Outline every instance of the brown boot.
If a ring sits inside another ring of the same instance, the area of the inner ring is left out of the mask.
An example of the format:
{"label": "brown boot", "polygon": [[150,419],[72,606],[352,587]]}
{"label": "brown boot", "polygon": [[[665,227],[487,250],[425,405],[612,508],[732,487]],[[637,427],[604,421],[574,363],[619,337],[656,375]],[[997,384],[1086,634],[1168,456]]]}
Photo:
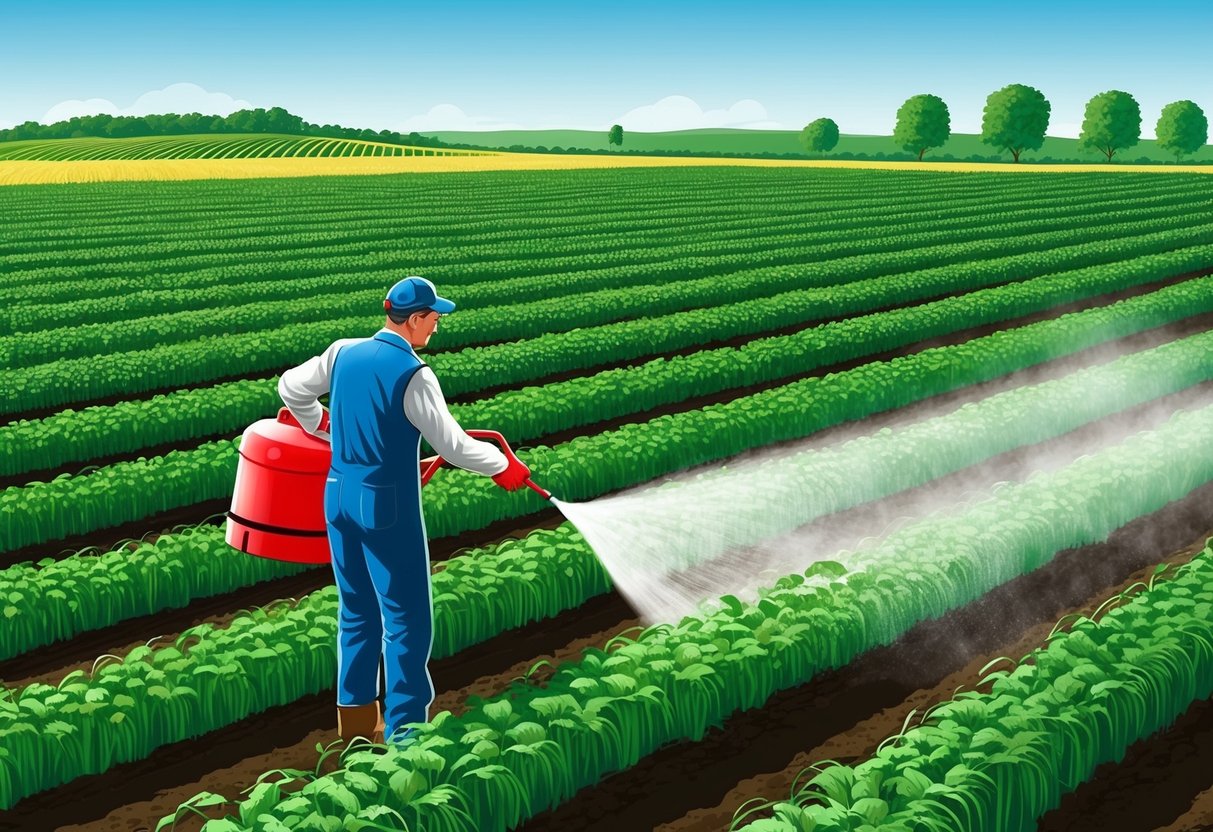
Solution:
{"label": "brown boot", "polygon": [[380,703],[376,701],[369,704],[360,706],[337,706],[338,735],[341,739],[348,742],[355,737],[362,737],[374,743],[383,743],[383,723],[380,712]]}

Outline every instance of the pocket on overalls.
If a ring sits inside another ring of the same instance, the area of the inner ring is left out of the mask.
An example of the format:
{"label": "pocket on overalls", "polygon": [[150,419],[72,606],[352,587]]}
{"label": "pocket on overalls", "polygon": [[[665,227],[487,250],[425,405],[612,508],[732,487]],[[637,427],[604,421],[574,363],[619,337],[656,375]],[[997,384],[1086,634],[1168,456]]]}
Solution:
{"label": "pocket on overalls", "polygon": [[368,530],[381,530],[389,528],[397,522],[396,486],[392,485],[376,486],[363,484],[360,489],[359,504],[361,525]]}
{"label": "pocket on overalls", "polygon": [[330,523],[335,521],[340,511],[340,497],[341,477],[331,473],[326,479],[323,498],[323,505],[326,522]]}

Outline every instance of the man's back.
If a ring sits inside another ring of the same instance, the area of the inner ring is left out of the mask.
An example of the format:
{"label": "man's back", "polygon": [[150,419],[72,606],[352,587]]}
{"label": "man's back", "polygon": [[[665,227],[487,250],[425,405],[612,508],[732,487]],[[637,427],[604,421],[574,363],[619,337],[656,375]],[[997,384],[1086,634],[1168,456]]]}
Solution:
{"label": "man's back", "polygon": [[330,412],[334,470],[364,479],[394,482],[403,475],[416,476],[420,433],[405,415],[403,405],[405,390],[413,376],[424,364],[409,347],[399,340],[381,334],[371,338],[358,340],[340,347],[334,364],[330,395]]}

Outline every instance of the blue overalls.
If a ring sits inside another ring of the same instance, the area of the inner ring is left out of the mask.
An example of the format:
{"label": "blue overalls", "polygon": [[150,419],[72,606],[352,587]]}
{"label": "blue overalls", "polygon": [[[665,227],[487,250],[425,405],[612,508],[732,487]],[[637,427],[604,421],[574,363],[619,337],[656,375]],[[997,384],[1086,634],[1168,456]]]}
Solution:
{"label": "blue overalls", "polygon": [[333,455],[324,500],[332,563],[339,593],[337,705],[345,706],[369,705],[378,698],[379,662],[382,654],[386,687],[384,698],[385,735],[389,737],[406,723],[427,721],[434,690],[427,666],[432,644],[432,608],[428,546],[420,499],[419,453],[420,433],[403,413],[404,392],[414,373],[424,365],[403,337],[381,331],[373,338],[341,348],[334,362],[330,390],[330,428]]}

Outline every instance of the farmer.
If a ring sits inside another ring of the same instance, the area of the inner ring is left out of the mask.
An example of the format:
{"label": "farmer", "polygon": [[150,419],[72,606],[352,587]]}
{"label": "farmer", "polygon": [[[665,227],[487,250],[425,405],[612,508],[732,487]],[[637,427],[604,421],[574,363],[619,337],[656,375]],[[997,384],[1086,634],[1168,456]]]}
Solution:
{"label": "farmer", "polygon": [[[337,340],[319,356],[283,373],[278,388],[281,398],[306,431],[332,444],[332,461],[325,488],[324,504],[334,572],[339,594],[337,706],[339,736],[346,740],[359,736],[378,741],[405,737],[397,731],[408,722],[426,722],[434,691],[428,668],[433,629],[429,555],[421,504],[420,468],[433,459],[419,460],[421,436],[449,463],[490,477],[507,492],[521,488],[530,471],[521,461],[510,462],[495,445],[471,439],[451,416],[435,374],[414,352],[427,344],[442,315],[453,311],[455,303],[439,297],[431,281],[410,275],[391,287],[383,304],[387,314],[384,326],[374,337]],[[382,657],[386,687],[382,718],[379,703],[379,665]],[[331,409],[326,415],[317,398],[329,392]]]}

